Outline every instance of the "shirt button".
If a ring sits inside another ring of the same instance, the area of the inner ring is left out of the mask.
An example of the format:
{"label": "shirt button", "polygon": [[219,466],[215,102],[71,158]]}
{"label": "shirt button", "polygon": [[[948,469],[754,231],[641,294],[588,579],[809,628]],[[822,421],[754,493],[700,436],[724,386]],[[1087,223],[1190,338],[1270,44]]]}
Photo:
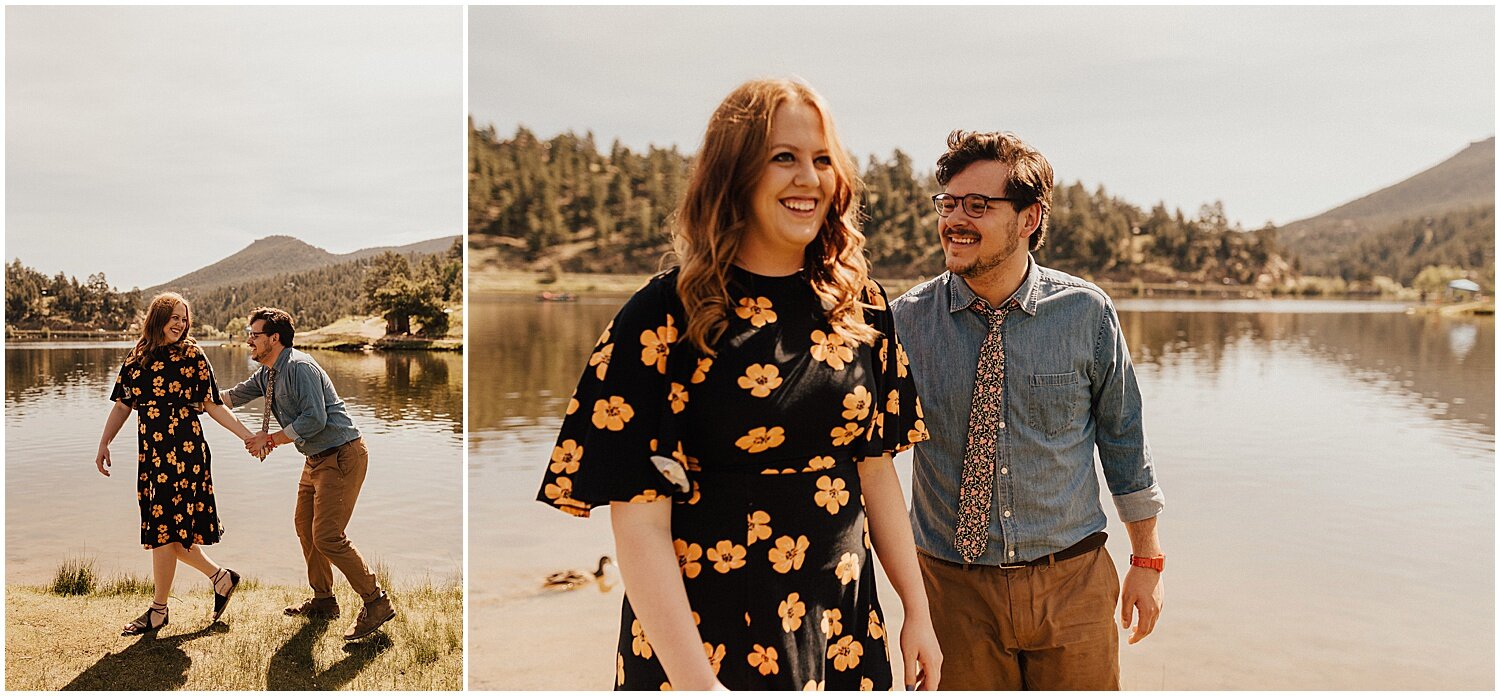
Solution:
{"label": "shirt button", "polygon": [[1002,430],[1006,428],[1006,424],[1003,422],[998,423],[998,428]]}
{"label": "shirt button", "polygon": [[1015,552],[1013,551],[1008,552],[1008,554],[1009,557],[1013,557],[1015,556]]}
{"label": "shirt button", "polygon": [[1007,475],[1008,473],[1008,467],[1002,467],[1000,471],[1001,475]]}
{"label": "shirt button", "polygon": [[1003,517],[1007,518],[1011,517],[1011,511],[1007,510],[1003,513]]}

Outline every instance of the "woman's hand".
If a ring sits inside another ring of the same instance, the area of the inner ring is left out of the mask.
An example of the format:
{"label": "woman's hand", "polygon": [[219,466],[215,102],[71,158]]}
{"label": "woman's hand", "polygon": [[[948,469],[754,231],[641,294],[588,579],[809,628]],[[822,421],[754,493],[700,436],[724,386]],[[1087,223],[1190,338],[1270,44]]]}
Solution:
{"label": "woman's hand", "polygon": [[925,610],[918,616],[908,615],[903,623],[900,638],[900,649],[903,657],[905,681],[908,690],[937,690],[940,680],[943,657],[930,619]]}
{"label": "woman's hand", "polygon": [[107,443],[101,443],[96,454],[96,467],[102,475],[109,477],[110,473],[109,469],[112,464]]}

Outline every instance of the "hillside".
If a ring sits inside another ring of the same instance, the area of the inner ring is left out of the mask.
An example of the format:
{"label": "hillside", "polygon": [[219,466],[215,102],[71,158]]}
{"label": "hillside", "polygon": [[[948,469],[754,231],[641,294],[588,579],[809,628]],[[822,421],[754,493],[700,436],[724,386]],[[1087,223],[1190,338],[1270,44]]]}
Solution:
{"label": "hillside", "polygon": [[1297,260],[1302,273],[1364,281],[1375,275],[1385,275],[1407,285],[1423,266],[1449,265],[1477,272],[1481,276],[1493,278],[1494,242],[1495,137],[1473,143],[1450,159],[1400,182],[1307,219],[1292,223],[1281,229],[1281,241]]}
{"label": "hillside", "polygon": [[378,247],[363,249],[345,254],[334,254],[290,236],[275,235],[258,239],[245,248],[219,261],[144,291],[146,297],[163,290],[188,291],[200,291],[232,283],[244,285],[276,276],[314,270],[331,265],[353,262],[374,257],[388,250],[406,255],[419,254],[434,254],[446,251],[459,237],[453,236],[434,239],[398,247]]}

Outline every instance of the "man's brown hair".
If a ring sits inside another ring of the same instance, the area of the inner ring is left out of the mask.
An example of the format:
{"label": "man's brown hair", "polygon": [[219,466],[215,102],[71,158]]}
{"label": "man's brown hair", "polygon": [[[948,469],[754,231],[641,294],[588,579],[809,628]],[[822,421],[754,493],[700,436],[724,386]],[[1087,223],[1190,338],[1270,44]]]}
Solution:
{"label": "man's brown hair", "polygon": [[1017,212],[1033,204],[1040,203],[1041,211],[1039,223],[1030,238],[1029,249],[1035,251],[1044,245],[1051,204],[1050,198],[1054,182],[1053,170],[1046,158],[1012,132],[969,132],[954,129],[946,140],[948,149],[937,161],[936,177],[939,185],[946,186],[951,179],[973,163],[985,160],[1000,161],[1010,168],[1003,195],[1020,199],[1010,203]]}
{"label": "man's brown hair", "polygon": [[256,320],[263,320],[263,333],[277,335],[280,339],[281,345],[286,348],[293,348],[294,327],[291,315],[287,312],[278,308],[266,307],[261,307],[252,311],[248,318],[248,323],[253,325]]}

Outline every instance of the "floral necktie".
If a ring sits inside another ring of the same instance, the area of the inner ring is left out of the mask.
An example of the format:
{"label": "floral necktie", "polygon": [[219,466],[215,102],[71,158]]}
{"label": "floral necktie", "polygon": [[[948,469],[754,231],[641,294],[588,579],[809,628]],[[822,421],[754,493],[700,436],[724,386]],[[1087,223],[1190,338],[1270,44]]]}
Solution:
{"label": "floral necktie", "polygon": [[1000,328],[1011,307],[1007,305],[997,310],[992,308],[981,298],[970,306],[988,321],[988,331],[979,352],[961,476],[954,547],[968,563],[984,555],[987,546],[990,514],[993,505],[994,473],[999,431],[1003,424],[1003,407],[1004,354]]}

